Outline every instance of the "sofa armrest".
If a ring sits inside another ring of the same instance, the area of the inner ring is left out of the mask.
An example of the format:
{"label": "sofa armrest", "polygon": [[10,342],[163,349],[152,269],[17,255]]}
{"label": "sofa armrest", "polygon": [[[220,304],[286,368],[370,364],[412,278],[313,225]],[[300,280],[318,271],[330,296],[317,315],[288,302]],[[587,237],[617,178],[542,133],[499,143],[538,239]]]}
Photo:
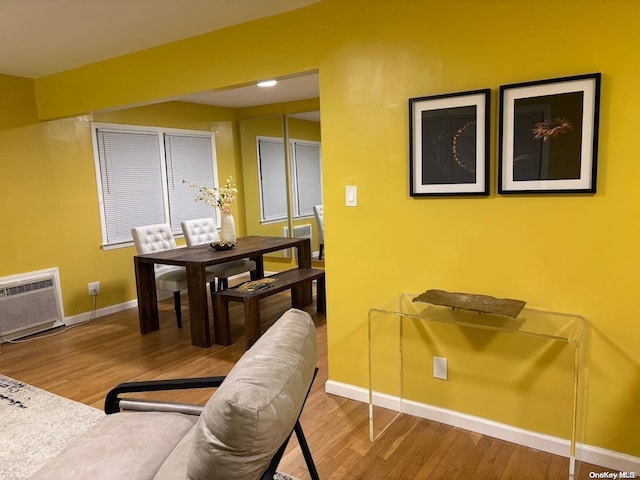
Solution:
{"label": "sofa armrest", "polygon": [[[208,388],[216,388],[220,386],[225,378],[225,376],[214,376],[212,377],[205,377],[185,379],[173,379],[149,381],[131,382],[122,383],[111,389],[106,396],[104,409],[106,414],[112,414],[120,411],[120,401],[125,399],[119,398],[122,393],[132,393],[162,391],[191,389]],[[167,402],[156,402],[159,404],[167,404]],[[150,404],[155,402],[146,402]]]}

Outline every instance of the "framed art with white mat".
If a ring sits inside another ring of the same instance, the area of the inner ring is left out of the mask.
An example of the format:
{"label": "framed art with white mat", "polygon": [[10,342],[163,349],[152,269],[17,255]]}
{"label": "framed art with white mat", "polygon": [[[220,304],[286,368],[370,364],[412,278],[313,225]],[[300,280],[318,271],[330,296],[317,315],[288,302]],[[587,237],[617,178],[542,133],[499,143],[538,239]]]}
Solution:
{"label": "framed art with white mat", "polygon": [[409,99],[410,187],[411,197],[428,196],[452,196],[489,195],[490,89],[479,90],[413,98]]}
{"label": "framed art with white mat", "polygon": [[500,108],[498,190],[499,194],[536,193],[596,193],[596,185],[599,111],[601,73],[583,75],[506,85],[500,86]]}

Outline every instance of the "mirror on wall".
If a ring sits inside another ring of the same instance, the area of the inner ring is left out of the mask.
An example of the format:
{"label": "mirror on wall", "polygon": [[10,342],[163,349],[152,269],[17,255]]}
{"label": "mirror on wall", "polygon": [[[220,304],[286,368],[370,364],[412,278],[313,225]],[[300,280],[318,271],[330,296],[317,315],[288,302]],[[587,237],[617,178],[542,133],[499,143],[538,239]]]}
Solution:
{"label": "mirror on wall", "polygon": [[[215,132],[215,147],[218,163],[224,165],[227,172],[232,169],[242,174],[242,193],[247,235],[286,236],[310,237],[315,260],[319,257],[321,233],[312,208],[322,203],[322,165],[318,76],[317,72],[308,72],[279,79],[276,88],[261,89],[255,84],[226,89],[199,92],[153,104],[94,113],[94,121],[123,124],[160,126],[180,129],[209,130]],[[285,260],[290,253],[275,252],[274,256]]]}
{"label": "mirror on wall", "polygon": [[[314,206],[322,205],[322,162],[319,111],[285,115],[270,115],[244,119],[239,122],[239,127],[245,195],[245,216],[248,235],[310,237],[314,259],[320,260],[321,227],[314,213]],[[289,258],[290,252],[273,252],[275,258]]]}
{"label": "mirror on wall", "polygon": [[[200,92],[182,97],[178,100],[220,107],[237,109],[237,126],[241,155],[246,225],[246,234],[251,235],[283,236],[292,232],[292,236],[311,235],[313,256],[318,258],[320,247],[318,225],[313,212],[313,206],[322,202],[319,94],[319,78],[317,70],[279,77],[274,88],[261,88],[255,83],[233,88]],[[285,137],[290,147],[285,151]],[[283,254],[273,253],[282,258]]]}

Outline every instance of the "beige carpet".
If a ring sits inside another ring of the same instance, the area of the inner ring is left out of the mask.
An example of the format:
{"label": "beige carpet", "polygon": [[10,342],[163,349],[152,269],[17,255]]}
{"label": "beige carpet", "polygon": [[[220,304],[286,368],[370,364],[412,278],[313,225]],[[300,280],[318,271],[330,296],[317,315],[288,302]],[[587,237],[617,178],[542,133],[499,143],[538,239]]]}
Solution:
{"label": "beige carpet", "polygon": [[30,478],[47,460],[55,456],[78,436],[88,429],[105,414],[102,411],[53,394],[5,376],[0,375],[0,480],[21,480]]}

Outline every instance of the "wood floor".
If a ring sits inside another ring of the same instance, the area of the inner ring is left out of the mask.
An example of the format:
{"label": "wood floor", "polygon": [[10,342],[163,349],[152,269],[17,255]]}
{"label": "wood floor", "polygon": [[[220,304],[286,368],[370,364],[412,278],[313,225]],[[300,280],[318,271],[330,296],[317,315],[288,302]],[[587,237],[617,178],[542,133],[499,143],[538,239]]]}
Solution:
{"label": "wood floor", "polygon": [[[326,394],[324,390],[327,373],[326,319],[311,306],[307,308],[318,326],[319,373],[301,419],[311,449],[322,479],[519,479],[568,479],[568,463],[567,459],[442,424],[409,416],[402,416],[373,444],[368,439],[368,408],[366,404]],[[3,344],[0,359],[0,373],[97,408],[102,408],[105,394],[111,387],[124,381],[226,374],[244,351],[242,312],[240,304],[232,304],[231,311],[233,345],[228,347],[214,346],[206,350],[190,345],[188,319],[182,330],[177,329],[171,300],[160,304],[160,331],[143,336],[139,332],[136,308],[100,318],[57,335],[19,344]],[[263,325],[272,324],[289,306],[289,293],[285,292],[261,301]],[[310,478],[294,438],[280,466],[280,470],[302,479]],[[163,399],[203,404],[212,392],[197,389],[186,394],[163,394]],[[590,472],[603,472],[607,469],[586,464],[578,464],[576,479],[588,479]],[[183,299],[183,316],[188,318],[186,299]]]}

